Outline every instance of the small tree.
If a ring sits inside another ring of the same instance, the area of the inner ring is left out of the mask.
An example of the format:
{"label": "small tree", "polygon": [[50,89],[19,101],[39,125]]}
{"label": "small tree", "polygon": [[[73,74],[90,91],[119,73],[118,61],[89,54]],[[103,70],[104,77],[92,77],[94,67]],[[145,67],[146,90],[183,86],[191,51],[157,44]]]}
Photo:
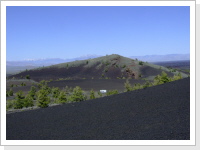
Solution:
{"label": "small tree", "polygon": [[33,97],[32,96],[28,94],[25,98],[24,101],[23,106],[27,108],[27,107],[31,107],[34,106],[33,101]]}
{"label": "small tree", "polygon": [[102,97],[102,93],[99,91],[98,90],[98,94],[101,98]]}
{"label": "small tree", "polygon": [[24,100],[25,96],[24,96],[22,91],[20,91],[16,93],[16,97],[15,98],[16,100],[14,102],[14,109],[22,109],[24,104]]}
{"label": "small tree", "polygon": [[21,86],[25,86],[27,85],[23,82],[22,81]]}
{"label": "small tree", "polygon": [[174,81],[177,80],[182,79],[182,76],[180,72],[178,74],[173,76],[172,80]]}
{"label": "small tree", "polygon": [[50,98],[47,96],[48,92],[43,89],[42,89],[38,91],[37,96],[37,106],[43,108],[48,107],[48,106],[50,102]]}
{"label": "small tree", "polygon": [[26,75],[26,79],[30,79],[30,75]]}
{"label": "small tree", "polygon": [[6,93],[6,97],[9,97],[9,94],[7,90]]}
{"label": "small tree", "polygon": [[61,91],[58,97],[58,102],[62,104],[63,104],[67,102],[67,98],[65,92],[63,91]]}
{"label": "small tree", "polygon": [[9,97],[10,96],[13,96],[13,92],[12,87],[8,92]]}
{"label": "small tree", "polygon": [[45,80],[43,80],[39,82],[38,85],[39,90],[40,89],[48,84],[47,83]]}
{"label": "small tree", "polygon": [[107,96],[111,95],[118,94],[118,90],[111,90],[107,92]]}
{"label": "small tree", "polygon": [[139,82],[137,85],[136,83],[133,87],[133,90],[137,90],[142,88],[142,87]]}
{"label": "small tree", "polygon": [[148,80],[143,86],[143,88],[146,88],[152,86],[152,85]]}
{"label": "small tree", "polygon": [[54,98],[58,98],[58,97],[60,93],[60,90],[57,86],[56,88],[52,88],[52,93]]}
{"label": "small tree", "polygon": [[143,61],[139,61],[139,65],[143,65],[145,63]]}
{"label": "small tree", "polygon": [[130,80],[126,80],[125,84],[124,82],[125,92],[132,91],[133,89],[129,81]]}
{"label": "small tree", "polygon": [[170,81],[170,80],[166,73],[163,71],[161,74],[161,81],[162,83],[166,83]]}
{"label": "small tree", "polygon": [[90,99],[95,99],[95,94],[94,90],[91,90],[90,93]]}
{"label": "small tree", "polygon": [[13,101],[11,100],[7,100],[6,103],[6,110],[7,110],[11,109],[14,105],[13,106]]}
{"label": "small tree", "polygon": [[71,100],[69,101],[79,102],[85,100],[86,100],[86,96],[84,96],[82,89],[78,86],[76,86],[73,90],[73,94],[71,95],[69,99]]}
{"label": "small tree", "polygon": [[35,99],[36,91],[36,87],[34,86],[33,85],[28,93],[33,100]]}

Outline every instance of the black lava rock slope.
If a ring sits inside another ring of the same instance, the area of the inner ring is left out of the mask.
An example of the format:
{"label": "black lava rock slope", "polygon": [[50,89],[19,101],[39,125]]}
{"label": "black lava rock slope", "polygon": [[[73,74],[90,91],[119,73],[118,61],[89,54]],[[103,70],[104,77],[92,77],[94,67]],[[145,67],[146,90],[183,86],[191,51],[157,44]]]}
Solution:
{"label": "black lava rock slope", "polygon": [[186,78],[181,80],[176,81],[144,89],[120,94],[102,98],[77,103],[73,103],[41,109],[15,113],[7,114],[6,118],[7,122],[6,135],[7,140],[190,140],[190,78]]}

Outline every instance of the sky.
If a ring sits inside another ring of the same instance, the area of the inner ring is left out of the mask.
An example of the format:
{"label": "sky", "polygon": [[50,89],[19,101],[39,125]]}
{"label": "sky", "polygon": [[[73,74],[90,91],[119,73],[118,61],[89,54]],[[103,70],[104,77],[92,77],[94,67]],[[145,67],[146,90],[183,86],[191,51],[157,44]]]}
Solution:
{"label": "sky", "polygon": [[131,56],[159,55],[172,54],[190,54],[190,6],[7,6],[6,11],[6,57],[7,61],[12,61],[30,59],[53,58],[60,58],[65,59],[74,58],[90,54],[101,55],[118,54],[126,57]]}

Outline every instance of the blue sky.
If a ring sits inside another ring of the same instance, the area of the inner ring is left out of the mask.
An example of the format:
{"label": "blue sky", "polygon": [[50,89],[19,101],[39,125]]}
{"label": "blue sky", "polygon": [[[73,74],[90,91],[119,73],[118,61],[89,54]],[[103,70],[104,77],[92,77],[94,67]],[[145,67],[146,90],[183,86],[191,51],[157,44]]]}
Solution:
{"label": "blue sky", "polygon": [[110,54],[118,54],[124,56],[164,55],[167,54],[185,54],[190,53],[190,10],[189,6],[157,6],[153,7],[147,6],[94,6],[57,6],[59,7],[51,6],[36,6],[26,6],[22,7],[18,6],[7,6],[6,15],[6,43],[6,59],[10,61],[13,60],[36,59],[43,58],[73,58],[89,54],[103,55]]}

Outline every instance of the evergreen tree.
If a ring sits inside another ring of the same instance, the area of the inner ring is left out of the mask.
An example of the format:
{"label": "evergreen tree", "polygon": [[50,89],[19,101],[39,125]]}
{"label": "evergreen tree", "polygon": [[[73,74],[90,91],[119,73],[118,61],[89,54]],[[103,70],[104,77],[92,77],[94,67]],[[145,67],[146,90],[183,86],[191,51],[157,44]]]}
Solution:
{"label": "evergreen tree", "polygon": [[95,94],[94,90],[91,90],[90,93],[90,99],[95,99]]}
{"label": "evergreen tree", "polygon": [[140,83],[136,84],[134,84],[133,90],[137,90],[142,88],[142,85],[141,87]]}
{"label": "evergreen tree", "polygon": [[161,81],[162,83],[166,83],[170,81],[169,78],[165,72],[163,71],[161,74]]}
{"label": "evergreen tree", "polygon": [[133,89],[130,83],[129,84],[129,80],[126,80],[125,85],[124,83],[125,88],[125,92],[132,91]]}
{"label": "evergreen tree", "polygon": [[102,93],[99,91],[98,90],[98,94],[101,98],[102,97]]}
{"label": "evergreen tree", "polygon": [[60,91],[58,87],[54,88],[52,88],[52,93],[54,98],[58,98],[60,93]]}
{"label": "evergreen tree", "polygon": [[30,79],[30,75],[26,75],[26,79]]}
{"label": "evergreen tree", "polygon": [[73,92],[69,99],[71,100],[69,101],[79,102],[85,100],[86,100],[86,96],[84,96],[82,89],[78,86],[76,86],[73,90]]}
{"label": "evergreen tree", "polygon": [[111,90],[107,92],[107,96],[111,95],[118,94],[118,90]]}
{"label": "evergreen tree", "polygon": [[63,91],[61,91],[58,97],[58,102],[63,104],[67,102],[67,98],[65,92]]}
{"label": "evergreen tree", "polygon": [[11,88],[8,93],[10,95],[8,96],[13,96],[13,92],[12,88]]}
{"label": "evergreen tree", "polygon": [[16,100],[14,102],[14,109],[22,109],[24,104],[24,100],[25,96],[24,96],[22,91],[20,91],[16,93],[16,97],[15,98]]}
{"label": "evergreen tree", "polygon": [[182,76],[180,72],[176,75],[175,74],[172,80],[174,81],[177,80],[182,79]]}
{"label": "evergreen tree", "polygon": [[29,94],[25,97],[23,105],[25,107],[30,107],[34,106],[33,101],[33,97]]}
{"label": "evergreen tree", "polygon": [[48,107],[48,106],[50,102],[50,98],[47,96],[48,92],[46,90],[42,89],[38,91],[37,96],[37,106],[43,108]]}
{"label": "evergreen tree", "polygon": [[28,91],[28,95],[32,98],[33,101],[35,99],[36,91],[36,87],[32,86],[29,92]]}

